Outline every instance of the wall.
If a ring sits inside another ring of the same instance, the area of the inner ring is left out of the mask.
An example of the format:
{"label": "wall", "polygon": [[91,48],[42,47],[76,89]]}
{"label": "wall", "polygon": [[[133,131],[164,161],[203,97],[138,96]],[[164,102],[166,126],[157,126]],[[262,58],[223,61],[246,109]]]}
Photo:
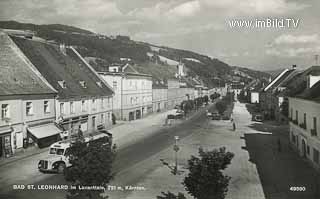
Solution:
{"label": "wall", "polygon": [[[121,114],[121,110],[122,92],[121,93],[122,85],[122,78],[120,74],[112,73],[99,73],[102,78],[112,87],[114,91],[113,100],[113,111],[116,117],[116,118],[120,118]],[[115,86],[114,82],[116,82],[116,88]]]}
{"label": "wall", "polygon": [[[313,149],[320,151],[320,123],[319,125],[320,119],[320,104],[315,102],[302,99],[294,98],[289,98],[289,117],[295,119],[296,117],[296,110],[298,110],[298,125],[294,124],[293,122],[290,122],[290,142],[296,149],[301,156],[304,156],[304,150],[309,152],[305,153],[307,158],[309,159],[316,168],[320,168],[320,164],[313,161]],[[317,135],[312,137],[311,133],[311,129],[313,129],[313,117],[317,117]],[[306,129],[299,126],[299,124],[304,123],[304,113],[306,113]],[[304,148],[303,142],[306,144]]]}
{"label": "wall", "polygon": [[259,93],[257,92],[251,92],[251,103],[259,103]]}

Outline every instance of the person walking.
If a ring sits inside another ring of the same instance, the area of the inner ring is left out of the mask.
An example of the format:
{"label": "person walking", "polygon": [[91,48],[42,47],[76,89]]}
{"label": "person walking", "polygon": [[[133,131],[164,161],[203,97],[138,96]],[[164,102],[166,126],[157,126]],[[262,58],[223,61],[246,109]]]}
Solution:
{"label": "person walking", "polygon": [[279,137],[277,143],[278,148],[278,152],[281,152],[281,142]]}
{"label": "person walking", "polygon": [[233,131],[237,130],[236,129],[236,125],[234,121],[233,122]]}

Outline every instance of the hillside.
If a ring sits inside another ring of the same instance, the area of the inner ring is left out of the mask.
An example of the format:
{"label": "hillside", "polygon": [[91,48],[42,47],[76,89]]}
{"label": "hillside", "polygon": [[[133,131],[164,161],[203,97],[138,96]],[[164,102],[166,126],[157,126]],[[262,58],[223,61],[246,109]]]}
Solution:
{"label": "hillside", "polygon": [[[186,66],[188,76],[195,77],[202,79],[206,86],[212,87],[216,85],[221,85],[229,81],[234,69],[227,64],[217,59],[213,59],[207,56],[190,51],[161,46],[158,46],[143,42],[137,42],[132,40],[126,36],[107,36],[98,34],[75,27],[57,24],[45,25],[40,25],[21,23],[13,21],[0,21],[0,28],[6,29],[29,30],[34,32],[35,36],[43,38],[49,41],[75,46],[82,55],[98,70],[107,70],[108,64],[120,62],[120,58],[129,58],[140,67],[139,70],[143,72],[150,72],[151,70],[156,73],[158,77],[168,77],[174,75],[175,67],[178,62],[183,62]],[[258,78],[268,74],[246,69],[241,69],[247,73],[253,78]]]}

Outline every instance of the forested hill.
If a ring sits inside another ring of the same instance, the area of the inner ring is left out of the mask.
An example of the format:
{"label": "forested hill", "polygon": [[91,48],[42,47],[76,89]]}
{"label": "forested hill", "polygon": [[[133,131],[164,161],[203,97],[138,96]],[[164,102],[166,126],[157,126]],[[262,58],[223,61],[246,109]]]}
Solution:
{"label": "forested hill", "polygon": [[[0,21],[0,28],[7,29],[28,30],[34,32],[35,36],[51,41],[68,45],[76,46],[79,51],[83,56],[91,59],[91,62],[97,70],[106,70],[109,64],[119,62],[121,58],[129,58],[133,62],[146,67],[151,65],[156,66],[176,66],[178,62],[182,62],[186,65],[188,75],[194,77],[201,79],[207,86],[211,87],[229,81],[231,76],[234,74],[234,68],[219,60],[190,51],[161,46],[154,45],[144,42],[137,42],[132,40],[127,36],[107,36],[94,33],[90,31],[71,26],[62,25],[60,24],[38,25],[27,23],[21,23],[14,21]],[[268,74],[247,69],[239,68],[243,71],[249,71],[251,75],[248,75],[252,78],[268,77]]]}

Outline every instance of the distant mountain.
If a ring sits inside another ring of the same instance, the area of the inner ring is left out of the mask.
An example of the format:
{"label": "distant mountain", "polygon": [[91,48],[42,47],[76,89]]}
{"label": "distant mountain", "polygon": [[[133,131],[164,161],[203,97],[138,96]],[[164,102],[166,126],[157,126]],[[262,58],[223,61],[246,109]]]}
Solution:
{"label": "distant mountain", "polygon": [[[213,59],[207,56],[190,51],[162,46],[158,46],[144,42],[139,42],[131,40],[129,36],[107,36],[94,33],[90,31],[71,26],[62,25],[60,24],[38,25],[27,23],[21,23],[14,21],[0,21],[0,28],[7,29],[29,30],[34,32],[36,36],[47,40],[74,46],[78,49],[82,56],[86,57],[93,66],[98,70],[107,70],[108,65],[112,63],[118,63],[122,60],[130,59],[132,62],[147,68],[142,71],[148,71],[157,69],[157,75],[162,72],[166,74],[165,76],[171,76],[167,73],[174,73],[177,63],[182,62],[186,65],[188,75],[202,80],[208,87],[212,87],[218,85],[229,82],[231,77],[234,73],[235,68],[217,59]],[[261,78],[261,75],[267,74],[248,69],[242,68],[240,70],[247,74],[252,78]],[[247,78],[245,74],[243,78]]]}

